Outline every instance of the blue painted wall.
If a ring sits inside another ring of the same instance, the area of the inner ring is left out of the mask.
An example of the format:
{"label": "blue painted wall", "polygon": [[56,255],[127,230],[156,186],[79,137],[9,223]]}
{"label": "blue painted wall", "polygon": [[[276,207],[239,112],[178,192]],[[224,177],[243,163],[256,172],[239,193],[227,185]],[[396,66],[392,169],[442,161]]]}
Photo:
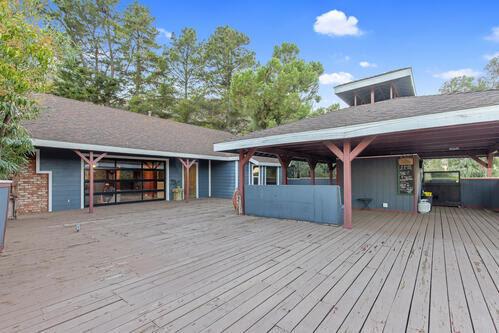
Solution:
{"label": "blue painted wall", "polygon": [[398,194],[397,183],[397,158],[376,158],[374,159],[357,159],[352,162],[352,205],[356,208],[362,208],[363,204],[356,199],[361,198],[373,198],[369,208],[383,208],[382,204],[385,202],[388,203],[388,210],[412,211],[413,206],[414,195],[408,195]]}
{"label": "blue painted wall", "polygon": [[199,179],[198,182],[199,190],[198,188],[199,196],[200,198],[204,198],[209,197],[209,171],[208,160],[199,160],[198,167],[199,167],[198,174]]}
{"label": "blue painted wall", "polygon": [[173,194],[172,190],[177,186],[182,187],[182,165],[180,161],[176,158],[170,158],[169,161],[169,179],[170,193],[170,197],[169,195],[170,200],[173,200]]}
{"label": "blue painted wall", "polygon": [[212,197],[219,198],[231,198],[235,190],[235,173],[236,161],[212,161],[211,167],[212,183]]}
{"label": "blue painted wall", "polygon": [[323,223],[334,224],[343,224],[343,213],[341,199],[340,188],[336,186],[307,185],[271,186],[262,186],[248,185],[245,194],[245,200],[246,214],[250,215],[301,220]]}
{"label": "blue painted wall", "polygon": [[80,159],[73,151],[58,149],[40,149],[40,171],[52,171],[52,211],[58,211],[72,209],[77,209],[81,208],[81,163]]}

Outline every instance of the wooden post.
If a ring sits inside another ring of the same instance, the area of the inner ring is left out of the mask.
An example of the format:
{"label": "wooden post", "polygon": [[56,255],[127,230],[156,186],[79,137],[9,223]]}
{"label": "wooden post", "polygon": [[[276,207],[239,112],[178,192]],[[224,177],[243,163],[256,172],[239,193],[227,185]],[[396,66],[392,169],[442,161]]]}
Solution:
{"label": "wooden post", "polygon": [[313,185],[317,184],[316,183],[315,174],[315,170],[317,163],[316,161],[312,160],[308,160],[308,164],[310,169],[310,173],[312,184]]}
{"label": "wooden post", "polygon": [[493,173],[493,168],[494,154],[490,153],[487,156],[487,177],[492,177]]}
{"label": "wooden post", "polygon": [[[350,141],[346,140],[343,143],[343,150],[342,150],[332,142],[323,142],[326,146],[338,159],[342,161],[343,185],[344,220],[343,223],[344,228],[351,229],[352,227],[352,174],[351,163],[375,138],[375,136],[363,138],[359,144],[352,150]],[[339,169],[337,171],[338,174]]]}
{"label": "wooden post", "polygon": [[470,155],[469,157],[485,168],[487,173],[487,177],[492,177],[493,165],[493,161],[494,155],[495,154],[491,153],[486,156],[487,157],[487,161],[485,161],[479,157],[477,156]]}
{"label": "wooden post", "polygon": [[281,155],[277,155],[279,161],[281,165],[282,175],[282,183],[283,185],[287,185],[288,183],[287,171],[291,160],[288,156]]}
{"label": "wooden post", "polygon": [[348,229],[352,229],[352,195],[351,172],[351,145],[349,141],[345,141],[343,144],[343,169],[344,203],[344,227]]}
{"label": "wooden post", "polygon": [[245,192],[244,188],[245,183],[244,170],[245,166],[250,160],[254,154],[256,150],[254,148],[249,150],[240,150],[239,154],[238,169],[238,189],[240,197],[240,213],[244,215],[245,213],[245,197],[244,199]]}
{"label": "wooden post", "polygon": [[93,208],[94,202],[94,163],[93,152],[89,152],[89,161],[90,159],[89,168],[89,213],[93,213],[94,211],[94,206]]}
{"label": "wooden post", "polygon": [[187,201],[190,199],[190,169],[195,162],[195,160],[190,160],[188,159],[184,160],[180,158],[179,159],[183,166],[185,171],[184,172],[184,200]]}
{"label": "wooden post", "polygon": [[96,165],[100,160],[106,156],[107,156],[107,153],[103,153],[100,155],[95,159],[94,160],[94,155],[93,151],[89,152],[89,158],[86,158],[80,151],[76,150],[74,152],[85,162],[88,164],[89,168],[89,213],[93,213],[94,211],[94,169]]}

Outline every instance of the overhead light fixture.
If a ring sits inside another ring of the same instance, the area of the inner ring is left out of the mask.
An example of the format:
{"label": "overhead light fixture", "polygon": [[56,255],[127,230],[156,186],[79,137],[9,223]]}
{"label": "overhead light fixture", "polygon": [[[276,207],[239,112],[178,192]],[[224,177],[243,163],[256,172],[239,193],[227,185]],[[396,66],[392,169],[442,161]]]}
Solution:
{"label": "overhead light fixture", "polygon": [[449,151],[456,151],[461,149],[458,147],[451,147],[450,146]]}

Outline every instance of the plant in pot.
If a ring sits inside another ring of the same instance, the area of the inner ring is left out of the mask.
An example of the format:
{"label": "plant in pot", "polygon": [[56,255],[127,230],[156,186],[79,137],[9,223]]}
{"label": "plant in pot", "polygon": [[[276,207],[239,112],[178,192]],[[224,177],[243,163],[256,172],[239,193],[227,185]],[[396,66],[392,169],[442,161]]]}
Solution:
{"label": "plant in pot", "polygon": [[178,201],[183,200],[183,189],[180,185],[178,181],[174,180],[171,180],[170,185],[171,186],[173,195],[173,199],[174,201]]}
{"label": "plant in pot", "polygon": [[49,29],[45,29],[35,22],[36,10],[31,2],[3,1],[0,4],[0,66],[0,251],[3,249],[11,179],[27,161],[28,157],[33,153],[33,147],[29,135],[22,125],[23,121],[33,118],[37,113],[36,103],[31,97],[33,92],[44,91],[50,69],[53,68],[56,45],[55,41],[59,35]]}

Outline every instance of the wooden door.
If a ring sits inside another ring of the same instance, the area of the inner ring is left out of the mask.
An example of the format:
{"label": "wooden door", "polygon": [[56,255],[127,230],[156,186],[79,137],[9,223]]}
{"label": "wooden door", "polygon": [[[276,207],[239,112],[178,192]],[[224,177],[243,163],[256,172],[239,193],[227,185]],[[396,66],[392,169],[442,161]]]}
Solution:
{"label": "wooden door", "polygon": [[198,166],[196,162],[195,164],[193,164],[189,170],[189,183],[190,181],[189,188],[189,196],[192,200],[193,197],[195,199],[197,196],[197,168]]}

